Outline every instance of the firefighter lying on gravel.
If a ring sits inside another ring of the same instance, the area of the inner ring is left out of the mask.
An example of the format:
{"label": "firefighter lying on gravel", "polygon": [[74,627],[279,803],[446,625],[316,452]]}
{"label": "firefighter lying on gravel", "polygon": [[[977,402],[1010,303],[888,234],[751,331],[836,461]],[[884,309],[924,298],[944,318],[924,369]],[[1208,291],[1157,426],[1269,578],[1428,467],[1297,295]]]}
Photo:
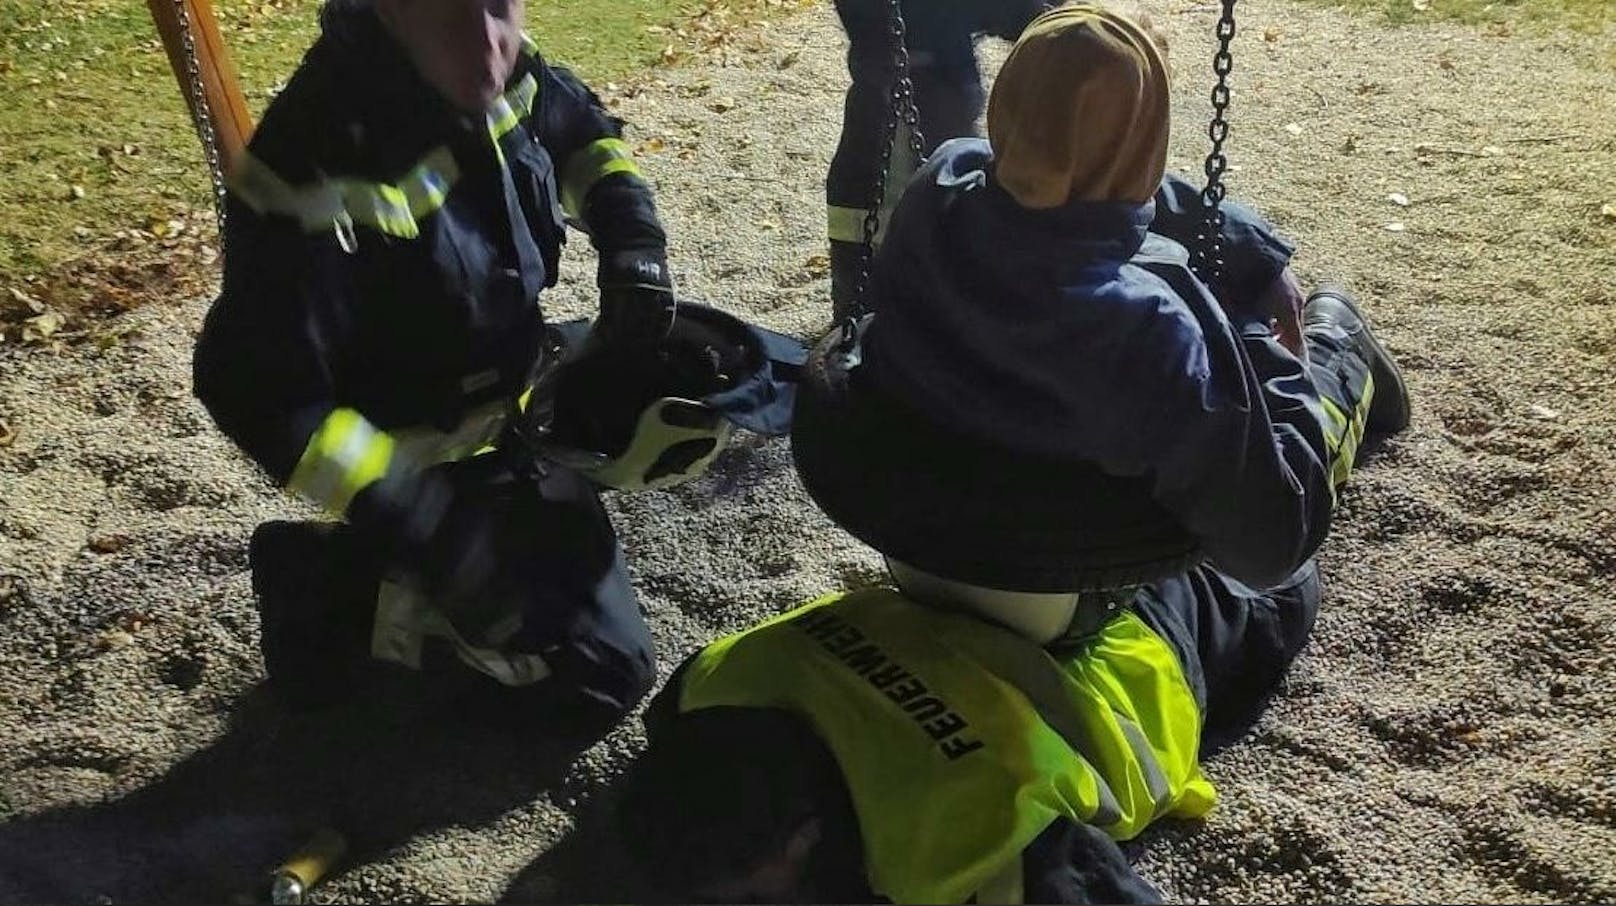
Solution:
{"label": "firefighter lying on gravel", "polygon": [[195,390],[221,429],[275,480],[343,518],[343,523],[267,522],[254,533],[250,557],[270,684],[290,700],[315,704],[344,691],[367,654],[417,668],[441,654],[465,677],[618,713],[643,697],[653,679],[652,644],[595,484],[573,469],[552,466],[523,477],[482,452],[495,439],[514,398],[552,362],[538,296],[555,281],[567,220],[586,230],[599,254],[600,313],[590,342],[630,357],[668,337],[676,309],[653,195],[620,138],[621,124],[574,74],[546,63],[522,32],[522,0],[328,0],[322,11],[322,35],[268,111],[230,186],[223,291],[208,315],[194,354]]}
{"label": "firefighter lying on gravel", "polygon": [[1344,293],[1315,293],[1299,315],[1307,362],[1281,344],[1269,315],[1296,317],[1282,285],[1291,248],[1248,208],[1228,207],[1226,279],[1216,297],[1187,269],[1177,182],[1163,183],[1169,87],[1162,52],[1143,21],[1102,7],[1074,4],[1031,23],[1000,71],[988,111],[990,139],[946,143],[910,186],[877,261],[875,310],[852,337],[830,336],[810,358],[793,425],[794,458],[805,487],[831,518],[884,556],[894,585],[830,596],[702,649],[683,664],[646,713],[650,744],[619,800],[622,836],[656,887],[674,897],[761,902],[1150,902],[1160,894],[1132,871],[1118,846],[1161,817],[1200,817],[1216,798],[1198,765],[1200,752],[1247,727],[1308,637],[1321,597],[1314,556],[1365,432],[1389,434],[1406,426],[1410,407],[1397,368]]}
{"label": "firefighter lying on gravel", "polygon": [[[875,186],[882,177],[881,149],[888,138],[883,127],[890,115],[890,90],[895,73],[894,44],[891,28],[891,0],[836,0],[835,7],[849,40],[847,64],[850,78],[838,143],[827,174],[826,189],[833,306],[838,321],[851,303],[861,267],[864,219],[874,204]],[[1044,0],[901,0],[906,26],[906,47],[921,131],[928,145],[923,151],[929,154],[943,139],[976,134],[985,99],[974,46],[978,34],[1014,40],[1030,20],[1053,4]],[[889,211],[918,163],[909,155],[907,133],[899,134],[885,181],[885,206]]]}

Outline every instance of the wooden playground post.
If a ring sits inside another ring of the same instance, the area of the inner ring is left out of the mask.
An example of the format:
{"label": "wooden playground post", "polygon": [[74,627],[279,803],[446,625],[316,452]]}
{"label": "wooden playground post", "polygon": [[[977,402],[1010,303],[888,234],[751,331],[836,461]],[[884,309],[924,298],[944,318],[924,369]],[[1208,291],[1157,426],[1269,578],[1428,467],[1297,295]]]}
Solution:
{"label": "wooden playground post", "polygon": [[210,0],[147,0],[147,5],[163,43],[183,96],[195,119],[195,96],[190,83],[191,62],[187,59],[181,15],[187,18],[194,48],[196,70],[208,108],[222,167],[227,175],[251,136],[253,123],[241,91],[238,78],[220,34]]}

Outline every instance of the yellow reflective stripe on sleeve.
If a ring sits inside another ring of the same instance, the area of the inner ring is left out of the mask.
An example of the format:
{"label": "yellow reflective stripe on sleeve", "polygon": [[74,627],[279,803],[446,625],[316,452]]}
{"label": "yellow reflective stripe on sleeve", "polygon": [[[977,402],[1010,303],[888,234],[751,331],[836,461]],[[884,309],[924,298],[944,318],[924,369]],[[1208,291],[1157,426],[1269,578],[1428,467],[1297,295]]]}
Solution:
{"label": "yellow reflective stripe on sleeve", "polygon": [[977,904],[1024,904],[1025,900],[1023,858],[1019,854],[1008,862],[997,874],[982,885],[973,899]]}
{"label": "yellow reflective stripe on sleeve", "polygon": [[517,126],[521,120],[531,114],[538,91],[538,84],[533,75],[528,74],[521,79],[516,86],[492,102],[486,114],[491,135],[496,139],[501,138]]}
{"label": "yellow reflective stripe on sleeve", "polygon": [[827,237],[833,241],[860,243],[864,242],[864,221],[869,212],[865,209],[854,208],[831,205],[827,211]]}
{"label": "yellow reflective stripe on sleeve", "polygon": [[535,40],[524,31],[521,36],[522,50],[530,56],[539,56],[539,46]]}
{"label": "yellow reflective stripe on sleeve", "polygon": [[1349,417],[1333,400],[1320,396],[1327,419],[1324,427],[1330,473],[1330,484],[1332,492],[1347,481],[1355,462],[1357,452],[1364,438],[1368,411],[1375,391],[1373,376],[1366,376],[1365,390]]}
{"label": "yellow reflective stripe on sleeve", "polygon": [[392,184],[341,178],[324,180],[304,186],[292,186],[250,154],[244,154],[230,181],[233,192],[257,212],[286,216],[297,220],[304,230],[312,233],[328,229],[345,218],[391,236],[409,239],[419,235],[419,221],[442,207],[449,192],[461,173],[448,148],[437,148],[424,158],[397,183]]}
{"label": "yellow reflective stripe on sleeve", "polygon": [[378,430],[353,409],[339,408],[330,413],[311,437],[288,483],[290,488],[338,515],[345,514],[354,497],[365,488],[385,475],[392,460],[395,444],[392,436]]}
{"label": "yellow reflective stripe on sleeve", "polygon": [[582,215],[583,203],[589,192],[599,180],[616,173],[627,173],[637,176],[641,175],[627,144],[618,138],[602,138],[573,153],[564,166],[561,190],[563,210],[569,217],[578,218]]}

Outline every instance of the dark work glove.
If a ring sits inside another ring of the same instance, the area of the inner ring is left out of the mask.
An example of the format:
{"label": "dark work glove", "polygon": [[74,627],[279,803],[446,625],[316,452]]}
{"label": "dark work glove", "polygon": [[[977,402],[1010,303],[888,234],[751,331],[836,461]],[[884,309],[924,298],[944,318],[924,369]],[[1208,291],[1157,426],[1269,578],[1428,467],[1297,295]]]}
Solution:
{"label": "dark work glove", "polygon": [[677,308],[665,255],[660,248],[616,252],[601,257],[598,282],[601,294],[600,313],[592,331],[601,342],[624,345],[653,345],[665,338],[671,328]]}

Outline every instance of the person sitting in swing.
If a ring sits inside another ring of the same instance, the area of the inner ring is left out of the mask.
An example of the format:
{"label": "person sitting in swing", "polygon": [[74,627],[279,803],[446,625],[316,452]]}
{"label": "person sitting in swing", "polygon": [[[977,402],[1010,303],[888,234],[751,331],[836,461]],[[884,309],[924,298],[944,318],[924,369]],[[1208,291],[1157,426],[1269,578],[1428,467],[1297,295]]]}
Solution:
{"label": "person sitting in swing", "polygon": [[1322,597],[1315,555],[1365,435],[1395,434],[1409,423],[1409,400],[1397,367],[1345,292],[1324,289],[1294,307],[1289,245],[1250,209],[1225,207],[1223,279],[1210,289],[1188,267],[1189,191],[1164,175],[1169,103],[1165,55],[1144,18],[1084,2],[1050,11],[1031,24],[1005,62],[988,106],[989,139],[945,143],[908,189],[877,259],[872,310],[849,336],[833,333],[815,351],[797,401],[792,448],[803,485],[837,524],[884,555],[894,584],[830,596],[703,648],[678,669],[645,714],[650,744],[630,775],[617,808],[627,846],[654,886],[672,898],[766,902],[1156,902],[1161,894],[1131,869],[1119,846],[1160,818],[1203,816],[1216,801],[1199,757],[1248,728],[1308,638]]}

